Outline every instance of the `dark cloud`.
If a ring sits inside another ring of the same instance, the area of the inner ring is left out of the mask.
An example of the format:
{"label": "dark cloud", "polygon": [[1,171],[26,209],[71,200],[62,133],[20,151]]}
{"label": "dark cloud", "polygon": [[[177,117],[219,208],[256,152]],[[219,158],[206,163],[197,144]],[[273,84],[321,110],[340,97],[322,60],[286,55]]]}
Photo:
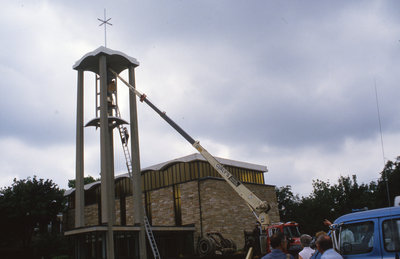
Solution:
{"label": "dark cloud", "polygon": [[[121,51],[138,59],[141,64],[136,71],[138,88],[148,94],[150,99],[196,139],[211,145],[211,149],[230,158],[271,165],[269,177],[274,184],[281,185],[282,179],[274,178],[274,174],[300,174],[307,170],[310,175],[324,177],[319,171],[326,170],[333,175],[330,160],[341,161],[350,168],[365,161],[363,150],[374,146],[379,132],[374,86],[376,81],[379,100],[383,135],[389,134],[392,146],[397,139],[400,122],[398,112],[400,43],[400,27],[396,1],[379,2],[373,1],[298,2],[244,1],[167,1],[146,2],[110,1],[70,1],[54,3],[35,1],[22,7],[14,3],[6,3],[10,13],[1,17],[4,49],[1,53],[0,71],[3,79],[0,85],[4,97],[0,105],[0,140],[13,138],[33,148],[41,149],[52,146],[69,147],[75,143],[76,72],[71,69],[75,61],[104,43],[104,32],[97,19],[102,17],[105,7],[113,25],[107,28],[108,47]],[[184,155],[191,150],[178,134],[142,103],[138,103],[143,166]],[[98,133],[87,129],[88,141],[87,155],[93,162],[98,160],[96,145]],[[85,122],[93,117],[93,103],[88,102]],[[87,162],[88,171],[97,173],[98,167],[92,162]],[[354,151],[360,152],[360,157],[354,156],[350,163],[346,158]],[[88,89],[85,98],[93,99],[95,94]],[[363,167],[361,173],[367,175],[373,173]],[[390,156],[397,156],[392,148],[388,148]],[[64,169],[73,175],[74,166]],[[89,72],[85,77],[89,82],[92,76]],[[315,167],[310,161],[318,160]]]}

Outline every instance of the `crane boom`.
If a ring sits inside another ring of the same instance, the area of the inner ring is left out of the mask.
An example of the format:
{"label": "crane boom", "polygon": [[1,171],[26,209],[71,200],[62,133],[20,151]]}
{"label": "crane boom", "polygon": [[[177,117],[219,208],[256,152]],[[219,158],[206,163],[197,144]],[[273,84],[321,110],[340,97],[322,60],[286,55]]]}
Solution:
{"label": "crane boom", "polygon": [[268,212],[270,209],[270,205],[265,201],[260,200],[257,196],[246,187],[237,179],[203,147],[201,145],[199,141],[196,141],[178,125],[163,112],[156,107],[152,102],[147,99],[147,96],[139,91],[120,76],[113,70],[109,69],[111,72],[125,84],[126,84],[133,93],[139,97],[141,102],[145,102],[147,104],[156,112],[171,126],[187,140],[210,164],[241,197],[242,197],[253,212],[259,222],[263,226],[269,225],[270,223]]}

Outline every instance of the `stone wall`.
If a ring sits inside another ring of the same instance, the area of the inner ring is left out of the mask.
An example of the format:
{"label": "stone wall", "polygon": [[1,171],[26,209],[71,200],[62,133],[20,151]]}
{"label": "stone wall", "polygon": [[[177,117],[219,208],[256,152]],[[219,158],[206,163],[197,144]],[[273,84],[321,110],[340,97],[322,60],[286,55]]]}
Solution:
{"label": "stone wall", "polygon": [[152,225],[157,226],[174,226],[175,222],[173,194],[173,188],[174,187],[170,186],[165,188],[155,190],[150,192],[151,198],[151,207],[152,221]]}
{"label": "stone wall", "polygon": [[97,204],[93,204],[91,205],[85,206],[84,211],[84,220],[85,226],[92,226],[99,225],[98,222],[98,206]]}
{"label": "stone wall", "polygon": [[185,183],[179,185],[181,190],[181,205],[182,225],[189,225],[194,224],[195,228],[194,240],[195,244],[196,244],[199,237],[201,237],[201,225],[200,216],[201,218],[200,209],[200,204],[198,188],[198,181],[193,181]]}
{"label": "stone wall", "polygon": [[120,199],[115,199],[115,224],[117,225],[121,225],[121,218],[120,203]]}
{"label": "stone wall", "polygon": [[134,219],[133,202],[133,198],[132,196],[128,196],[127,198],[126,196],[126,224],[129,225],[134,225]]}
{"label": "stone wall", "polygon": [[[196,245],[199,238],[209,232],[218,231],[226,238],[232,239],[236,244],[239,250],[244,247],[244,230],[248,231],[252,231],[256,223],[256,219],[244,201],[224,180],[213,178],[192,181],[180,184],[182,225],[189,225],[194,224],[195,228],[194,239],[194,245]],[[173,192],[173,186],[159,189],[150,192],[151,198],[152,224],[155,226],[175,226],[175,218]],[[280,222],[275,191],[275,186],[252,184],[246,184],[246,186],[259,197],[262,201],[268,201],[272,208],[269,214],[272,222]],[[91,226],[98,225],[98,208],[96,203],[85,207],[85,226]],[[126,198],[126,221],[127,225],[134,225],[133,206],[133,199],[131,195]],[[67,229],[72,229],[74,225],[74,210],[70,209],[67,213],[68,221]],[[119,198],[115,200],[116,213],[116,224],[120,225],[120,209]],[[142,197],[144,205],[144,194]]]}
{"label": "stone wall", "polygon": [[[232,239],[236,244],[239,249],[244,247],[244,231],[253,231],[256,221],[256,220],[253,214],[243,199],[224,181],[213,179],[208,179],[200,182],[201,204],[203,227],[203,233],[218,231],[226,238]],[[268,201],[272,207],[270,215],[272,221],[279,221],[279,216],[276,203],[276,196],[274,186],[250,184],[245,185],[258,196],[262,200]]]}
{"label": "stone wall", "polygon": [[[236,244],[239,249],[244,247],[244,230],[248,231],[252,231],[256,223],[256,219],[242,198],[223,180],[212,178],[203,180],[187,182],[179,185],[181,192],[181,205],[182,225],[186,225],[195,224],[194,240],[195,244],[200,237],[208,232],[218,231],[226,238],[232,239]],[[154,226],[175,226],[175,221],[173,197],[173,187],[162,188],[151,192],[152,212],[152,221]],[[278,222],[279,220],[275,190],[274,186],[250,184],[245,185],[262,200],[269,202],[272,208],[269,214],[272,222]]]}

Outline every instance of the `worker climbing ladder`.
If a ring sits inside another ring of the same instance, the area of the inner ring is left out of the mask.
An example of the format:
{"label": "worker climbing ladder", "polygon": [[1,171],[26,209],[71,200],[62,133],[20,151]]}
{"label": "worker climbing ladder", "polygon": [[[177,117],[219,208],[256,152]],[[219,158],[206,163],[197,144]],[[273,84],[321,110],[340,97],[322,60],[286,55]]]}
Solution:
{"label": "worker climbing ladder", "polygon": [[[119,132],[123,149],[125,159],[128,172],[130,178],[131,178],[133,181],[131,156],[129,151],[128,144],[129,135],[126,127],[120,124],[118,127]],[[120,113],[118,106],[116,106],[116,113],[117,117],[121,118]]]}
{"label": "worker climbing ladder", "polygon": [[[130,153],[128,145],[129,135],[127,128],[119,123],[118,129],[121,140],[122,145],[125,159],[129,177],[133,183],[132,162]],[[145,214],[144,219],[145,230],[155,259],[161,259],[161,257],[153,234],[152,229],[148,219]],[[119,118],[121,118],[121,114],[117,103],[116,84],[110,92],[110,86],[108,89],[109,93],[108,94],[108,104],[110,108],[109,112],[111,116],[114,115]],[[100,111],[100,106],[98,105],[100,102],[99,97],[100,99],[100,90],[98,82],[99,79],[96,75],[96,115],[99,116],[98,112]],[[113,114],[113,109],[114,111],[115,114]]]}

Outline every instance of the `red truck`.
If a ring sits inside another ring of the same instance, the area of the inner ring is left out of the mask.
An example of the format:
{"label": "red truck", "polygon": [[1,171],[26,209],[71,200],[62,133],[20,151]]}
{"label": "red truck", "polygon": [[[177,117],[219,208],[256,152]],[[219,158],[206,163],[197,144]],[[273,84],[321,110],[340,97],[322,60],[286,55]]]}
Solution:
{"label": "red truck", "polygon": [[288,239],[288,245],[287,252],[291,254],[296,258],[297,254],[301,251],[302,248],[300,242],[300,233],[298,227],[298,223],[292,221],[284,223],[282,222],[276,223],[272,223],[263,230],[257,225],[252,232],[245,231],[245,250],[249,249],[252,246],[254,250],[253,254],[256,256],[261,256],[267,253],[271,252],[270,237],[274,234],[278,232],[282,232]]}
{"label": "red truck", "polygon": [[283,232],[286,237],[288,238],[289,242],[288,252],[293,255],[297,255],[301,250],[302,249],[300,241],[300,235],[301,235],[298,228],[298,223],[294,222],[295,221],[292,221],[284,223],[281,222],[277,223],[273,223],[269,226],[267,228],[268,246],[267,251],[270,252],[269,237],[273,235],[274,233],[279,232]]}

